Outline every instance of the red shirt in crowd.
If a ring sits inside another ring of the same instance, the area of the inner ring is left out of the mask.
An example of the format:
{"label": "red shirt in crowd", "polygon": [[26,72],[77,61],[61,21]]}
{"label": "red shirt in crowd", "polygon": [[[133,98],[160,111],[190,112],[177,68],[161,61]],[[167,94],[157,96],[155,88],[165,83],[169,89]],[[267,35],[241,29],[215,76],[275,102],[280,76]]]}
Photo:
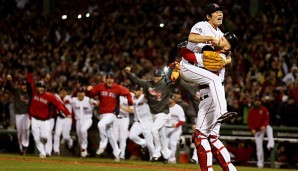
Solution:
{"label": "red shirt in crowd", "polygon": [[255,107],[250,108],[248,114],[248,125],[250,130],[253,130],[260,131],[260,129],[262,126],[266,127],[269,123],[270,120],[269,113],[268,109],[264,106],[261,106],[257,108]]}
{"label": "red shirt in crowd", "polygon": [[29,110],[29,115],[37,119],[46,120],[52,118],[53,111],[51,111],[52,107],[53,104],[57,109],[62,111],[66,116],[70,115],[70,113],[68,110],[60,100],[53,94],[48,92],[44,92],[43,94],[38,93],[35,88],[33,77],[33,75],[32,73],[28,73],[27,76],[27,82],[29,82],[31,86],[32,93],[31,98]]}
{"label": "red shirt in crowd", "polygon": [[115,113],[115,114],[119,112],[119,96],[126,96],[128,100],[128,105],[133,105],[133,102],[132,97],[129,90],[126,88],[118,84],[114,83],[112,87],[108,87],[106,83],[102,83],[95,86],[94,86],[92,90],[88,92],[88,90],[86,93],[88,96],[93,97],[97,95],[100,101],[99,108],[99,114],[111,113]]}

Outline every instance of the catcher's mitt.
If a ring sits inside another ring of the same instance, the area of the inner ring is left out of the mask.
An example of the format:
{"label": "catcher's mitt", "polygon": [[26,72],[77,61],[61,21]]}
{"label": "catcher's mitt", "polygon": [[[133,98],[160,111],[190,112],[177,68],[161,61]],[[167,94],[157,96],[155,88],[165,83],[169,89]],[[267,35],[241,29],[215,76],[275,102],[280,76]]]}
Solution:
{"label": "catcher's mitt", "polygon": [[168,66],[168,71],[166,77],[166,81],[167,83],[171,82],[173,85],[178,78],[179,78],[180,72],[180,63],[178,62],[174,62],[172,63]]}
{"label": "catcher's mitt", "polygon": [[225,61],[220,55],[219,53],[211,51],[204,51],[203,54],[203,63],[205,68],[212,71],[217,71],[225,67],[226,62]]}

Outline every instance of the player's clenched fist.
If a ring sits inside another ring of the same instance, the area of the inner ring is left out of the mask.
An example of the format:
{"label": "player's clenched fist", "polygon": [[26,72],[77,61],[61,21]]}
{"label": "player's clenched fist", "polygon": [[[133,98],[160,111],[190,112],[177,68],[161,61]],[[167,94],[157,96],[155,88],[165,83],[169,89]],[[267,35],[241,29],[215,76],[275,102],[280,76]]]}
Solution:
{"label": "player's clenched fist", "polygon": [[130,73],[131,69],[131,67],[126,67],[125,70],[126,73]]}
{"label": "player's clenched fist", "polygon": [[87,91],[91,91],[93,88],[93,86],[88,86],[87,89]]}

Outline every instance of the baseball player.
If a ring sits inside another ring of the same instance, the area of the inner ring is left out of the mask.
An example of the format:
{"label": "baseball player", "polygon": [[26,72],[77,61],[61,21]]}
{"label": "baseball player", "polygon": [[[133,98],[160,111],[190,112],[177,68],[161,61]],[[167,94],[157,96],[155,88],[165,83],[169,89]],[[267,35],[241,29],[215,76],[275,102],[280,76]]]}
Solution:
{"label": "baseball player", "polygon": [[102,83],[94,86],[88,86],[87,89],[88,96],[93,97],[97,95],[100,101],[99,109],[100,119],[98,123],[98,127],[100,135],[100,141],[98,150],[96,152],[97,155],[101,155],[104,152],[108,142],[108,138],[111,145],[113,149],[113,153],[115,157],[115,161],[118,162],[120,161],[120,157],[121,151],[119,148],[115,138],[114,133],[112,126],[117,114],[119,113],[119,96],[126,96],[128,101],[128,105],[131,109],[133,104],[132,97],[128,89],[118,84],[114,83],[114,73],[106,73],[106,83]]}
{"label": "baseball player", "polygon": [[28,113],[29,107],[29,96],[27,90],[27,83],[24,79],[20,83],[20,87],[18,88],[15,87],[12,82],[12,77],[11,75],[7,75],[7,87],[9,91],[13,94],[13,99],[15,115],[15,121],[16,125],[18,142],[19,144],[20,154],[25,155],[26,155],[27,149],[29,145],[29,137],[30,121]]}
{"label": "baseball player", "polygon": [[51,117],[51,106],[55,106],[57,109],[62,111],[68,117],[70,117],[70,113],[63,103],[57,99],[55,95],[46,91],[46,85],[44,81],[40,81],[35,84],[37,85],[34,85],[33,73],[33,67],[29,65],[26,81],[30,84],[29,87],[28,91],[30,99],[29,114],[31,117],[31,121],[32,127],[31,125],[32,132],[36,146],[40,154],[40,158],[46,158],[46,152],[45,145],[49,138],[50,130],[50,124],[49,120]]}
{"label": "baseball player", "polygon": [[131,73],[131,68],[126,66],[125,71],[130,79],[136,84],[138,84],[142,87],[146,97],[147,98],[151,113],[153,114],[153,119],[152,132],[154,140],[155,149],[156,151],[151,161],[157,161],[162,154],[165,160],[168,160],[171,155],[172,155],[172,151],[168,147],[165,140],[166,137],[164,131],[160,131],[169,117],[170,117],[169,112],[169,106],[168,102],[170,97],[170,92],[173,87],[172,84],[167,84],[163,79],[162,75],[162,71],[158,69],[154,71],[154,76],[152,81],[149,81],[138,78],[135,74]]}
{"label": "baseball player", "polygon": [[254,105],[249,109],[248,116],[248,123],[249,129],[254,136],[256,145],[257,159],[257,167],[262,168],[264,167],[264,158],[263,141],[265,133],[267,134],[268,138],[268,142],[267,147],[270,151],[274,146],[273,130],[271,126],[269,125],[270,121],[270,116],[269,112],[267,108],[261,104],[260,96],[256,96],[254,100]]}
{"label": "baseball player", "polygon": [[[222,23],[223,19],[223,12],[224,7],[214,3],[208,5],[205,10],[205,14],[206,16],[205,21],[198,22],[192,27],[188,39],[187,48],[196,53],[202,53],[202,48],[207,47],[206,45],[214,46],[218,46],[223,36],[223,34],[219,28]],[[186,68],[185,65],[190,64],[197,64],[197,61],[194,59],[190,59],[182,58],[181,64],[184,64],[181,75],[187,81],[200,82],[200,84],[208,84],[211,90],[211,94],[215,104],[221,115],[218,119],[219,122],[224,122],[224,120],[229,119],[235,116],[237,114],[234,112],[227,112],[227,106],[224,89],[222,88],[220,78],[213,74],[209,72],[207,72],[200,68],[196,69],[196,73],[188,74],[190,68]]]}
{"label": "baseball player", "polygon": [[127,140],[129,133],[129,129],[128,131],[129,125],[129,113],[133,113],[133,109],[128,107],[128,101],[126,97],[122,96],[120,96],[120,108],[119,113],[113,123],[113,129],[116,141],[117,142],[119,143],[120,151],[121,149],[120,159],[125,159],[125,153]]}
{"label": "baseball player", "polygon": [[66,104],[69,99],[69,104],[71,104],[75,116],[76,124],[76,130],[78,138],[78,141],[80,145],[81,151],[81,157],[85,158],[86,157],[88,156],[88,150],[87,152],[88,142],[88,130],[92,125],[93,107],[98,105],[98,102],[93,99],[86,96],[85,95],[85,88],[83,87],[79,87],[81,88],[78,88],[76,93],[78,97],[73,97],[68,99],[64,99],[65,103],[66,101]]}
{"label": "baseball player", "polygon": [[[198,160],[200,167],[202,171],[213,171],[212,166],[212,154],[217,158],[223,170],[232,171],[236,170],[235,166],[231,163],[229,154],[222,142],[218,139],[220,127],[221,123],[217,121],[221,114],[216,109],[213,97],[211,99],[212,93],[211,86],[200,84],[200,99],[199,110],[197,118],[196,128],[193,136],[193,140],[196,148]],[[185,68],[194,69],[202,67],[205,67],[202,61],[202,54],[192,52],[184,47],[184,50],[180,51],[182,56],[188,59],[196,59],[197,66],[193,67],[189,67],[183,64]],[[222,38],[219,45],[223,53],[230,50],[231,46],[235,44],[235,35],[228,33]],[[219,74],[220,82],[224,81],[225,71],[223,67],[221,70],[217,71]],[[219,83],[218,87],[224,89],[223,85]],[[225,59],[227,57],[223,54],[220,56]],[[195,72],[199,72],[199,70],[195,70]],[[200,79],[199,76],[195,78]],[[210,72],[211,74],[215,75],[215,74]]]}
{"label": "baseball player", "polygon": [[182,133],[182,126],[185,122],[185,114],[183,108],[175,102],[175,96],[173,95],[171,95],[171,97],[169,101],[170,112],[170,116],[171,116],[166,123],[164,128],[161,129],[164,129],[167,139],[166,140],[171,151],[172,150],[173,152],[168,161],[168,163],[176,163],[176,154],[177,146],[179,143],[180,137]]}
{"label": "baseball player", "polygon": [[[142,87],[137,84],[132,88],[132,92],[134,93],[133,97],[134,107],[134,122],[130,130],[129,134],[129,138],[137,144],[141,146],[143,150],[146,146],[149,152],[149,156],[150,160],[151,160],[153,156],[158,156],[158,154],[153,154],[156,153],[153,141],[153,136],[151,130],[153,122],[153,118],[148,105],[147,100],[144,95]],[[145,137],[143,138],[140,137],[141,133]]]}
{"label": "baseball player", "polygon": [[[55,155],[60,155],[60,138],[62,133],[63,138],[66,142],[68,146],[69,149],[71,149],[73,145],[73,141],[70,135],[70,133],[72,125],[72,118],[66,117],[64,116],[66,115],[61,112],[59,112],[59,113],[56,120],[55,130],[54,139],[53,150]],[[59,94],[55,94],[58,99],[62,102],[63,102],[66,107],[69,111],[71,114],[72,112],[72,107],[70,103],[71,99],[71,96],[67,94],[67,92],[66,88],[62,87],[59,91]]]}

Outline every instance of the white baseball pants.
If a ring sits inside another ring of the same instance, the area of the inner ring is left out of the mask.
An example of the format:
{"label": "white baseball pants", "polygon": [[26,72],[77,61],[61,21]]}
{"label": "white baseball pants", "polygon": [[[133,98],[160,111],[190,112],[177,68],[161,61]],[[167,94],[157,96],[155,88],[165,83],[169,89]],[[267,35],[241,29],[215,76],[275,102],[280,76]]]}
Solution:
{"label": "white baseball pants", "polygon": [[113,123],[113,129],[116,142],[119,142],[119,147],[121,151],[120,158],[126,159],[125,158],[125,153],[127,144],[127,140],[129,133],[129,129],[128,131],[129,125],[129,117],[125,117],[121,118],[116,118],[114,122]]}
{"label": "white baseball pants", "polygon": [[209,85],[210,91],[216,107],[216,113],[220,113],[221,115],[227,112],[227,105],[225,97],[225,93],[224,89],[222,85],[221,78],[215,74],[207,70],[189,63],[184,59],[182,58],[181,62],[180,63],[181,68],[180,73],[182,79],[189,82],[193,82],[199,85],[203,85],[205,84]]}
{"label": "white baseball pants", "polygon": [[118,151],[120,151],[120,150],[115,138],[113,128],[113,123],[116,118],[115,114],[111,113],[106,113],[104,114],[100,114],[100,120],[97,125],[99,130],[100,135],[100,139],[99,148],[101,148],[105,149],[107,146],[108,141],[109,141],[111,146],[113,149],[113,153],[116,158]]}
{"label": "white baseball pants", "polygon": [[165,129],[166,137],[166,143],[167,143],[169,148],[172,152],[172,154],[169,158],[169,161],[172,162],[176,162],[176,156],[177,146],[179,143],[180,137],[182,133],[182,128],[180,127],[176,128],[172,128],[164,127],[161,129]]}
{"label": "white baseball pants", "polygon": [[20,151],[24,150],[23,149],[23,147],[28,147],[29,145],[30,126],[30,122],[29,115],[27,114],[16,114],[15,116],[16,124],[17,134],[19,145]]}
{"label": "white baseball pants", "polygon": [[265,130],[256,132],[255,137],[256,146],[257,158],[257,166],[260,167],[264,167],[264,157],[263,142],[265,133],[266,133],[268,138],[268,142],[267,147],[274,147],[273,129],[272,128],[270,125],[267,125],[266,129]]}
{"label": "white baseball pants", "polygon": [[31,126],[32,132],[36,146],[40,154],[41,155],[45,156],[46,154],[45,148],[45,144],[42,143],[41,139],[49,140],[50,124],[49,120],[41,121],[43,120],[38,120],[33,117],[32,116],[31,123],[32,124]]}
{"label": "white baseball pants", "polygon": [[160,157],[162,152],[162,154],[165,159],[169,159],[169,158],[172,153],[172,151],[168,148],[168,144],[166,142],[166,135],[164,129],[161,129],[164,125],[167,120],[169,119],[170,115],[171,114],[159,113],[154,115],[153,116],[153,120],[152,131],[154,142],[155,148],[155,152],[154,154],[158,155],[152,157]]}
{"label": "white baseball pants", "polygon": [[45,146],[46,152],[46,154],[51,155],[53,147],[53,131],[55,123],[55,119],[54,118],[50,118],[52,119],[49,119],[49,125],[50,123],[49,132],[49,136]]}
{"label": "white baseball pants", "polygon": [[[153,136],[151,130],[152,126],[152,122],[143,122],[143,124],[142,124],[139,122],[134,122],[130,130],[129,137],[129,138],[137,144],[143,147],[147,147],[149,152],[150,158],[151,158],[154,156],[158,156],[159,153],[155,154],[155,149],[153,141]],[[144,138],[144,139],[140,137],[140,134],[143,134]]]}
{"label": "white baseball pants", "polygon": [[92,118],[86,118],[84,119],[76,120],[76,129],[78,137],[78,141],[80,145],[81,149],[87,150],[88,144],[88,130],[92,125]]}
{"label": "white baseball pants", "polygon": [[67,143],[72,144],[73,142],[73,141],[70,136],[70,134],[72,123],[72,118],[65,118],[57,117],[55,128],[54,141],[53,148],[54,152],[60,152],[60,138],[62,134],[63,139],[67,141]]}

